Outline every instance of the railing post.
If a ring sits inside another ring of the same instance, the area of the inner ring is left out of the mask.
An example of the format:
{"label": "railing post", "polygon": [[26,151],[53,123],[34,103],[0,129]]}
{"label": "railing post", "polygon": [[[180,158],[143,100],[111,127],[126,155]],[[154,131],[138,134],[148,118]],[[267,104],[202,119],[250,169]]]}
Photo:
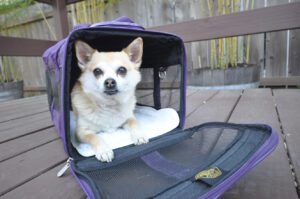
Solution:
{"label": "railing post", "polygon": [[65,0],[53,0],[52,2],[53,8],[53,12],[56,28],[56,32],[57,38],[55,39],[59,40],[62,39],[68,35],[69,31],[68,21],[66,4]]}

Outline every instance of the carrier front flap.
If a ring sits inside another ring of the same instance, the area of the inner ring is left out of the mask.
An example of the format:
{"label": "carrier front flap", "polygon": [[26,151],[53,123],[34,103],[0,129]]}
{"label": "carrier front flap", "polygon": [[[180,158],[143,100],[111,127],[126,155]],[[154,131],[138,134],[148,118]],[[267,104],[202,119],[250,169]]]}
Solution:
{"label": "carrier front flap", "polygon": [[237,179],[243,175],[274,150],[278,142],[278,138],[276,132],[270,127],[266,125],[246,125],[222,123],[208,123],[185,130],[175,130],[165,135],[151,140],[148,144],[136,146],[129,146],[115,150],[115,159],[110,163],[102,163],[94,158],[73,161],[71,165],[78,178],[88,183],[96,198],[189,198],[194,198],[198,197],[207,198],[217,197],[231,186]]}

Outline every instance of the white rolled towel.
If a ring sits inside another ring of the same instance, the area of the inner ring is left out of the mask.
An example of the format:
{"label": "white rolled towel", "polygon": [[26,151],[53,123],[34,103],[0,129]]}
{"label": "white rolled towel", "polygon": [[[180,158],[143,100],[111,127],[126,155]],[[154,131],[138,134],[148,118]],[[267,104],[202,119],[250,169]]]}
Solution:
{"label": "white rolled towel", "polygon": [[[138,130],[145,134],[149,139],[156,137],[171,131],[176,128],[179,124],[179,117],[177,113],[174,109],[168,108],[157,110],[151,107],[141,106],[136,106],[134,113],[137,120]],[[103,132],[96,134],[102,139],[113,149],[120,148],[128,145],[133,144],[130,136],[130,132],[121,128],[111,132]],[[77,149],[78,153],[85,157],[89,157],[95,155],[94,151],[89,144],[82,143],[78,142],[75,135],[76,123],[75,118],[72,112],[70,112],[70,127],[71,141],[74,147]]]}

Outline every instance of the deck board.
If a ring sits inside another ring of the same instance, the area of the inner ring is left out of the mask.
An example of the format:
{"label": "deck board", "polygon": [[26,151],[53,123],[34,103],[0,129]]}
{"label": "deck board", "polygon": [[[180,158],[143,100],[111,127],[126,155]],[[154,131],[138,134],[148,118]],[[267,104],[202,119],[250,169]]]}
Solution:
{"label": "deck board", "polygon": [[[265,198],[280,199],[285,198],[294,199],[298,198],[296,192],[296,191],[288,162],[288,158],[281,140],[276,150],[266,159],[250,172],[243,177],[228,191],[220,198],[225,199],[241,199],[239,198],[248,199],[267,199]],[[280,128],[277,116],[271,91],[270,89],[252,89],[250,90],[245,90],[229,121],[229,122],[240,123],[262,123],[269,124],[278,131],[280,137]]]}
{"label": "deck board", "polygon": [[186,100],[186,115],[188,121],[189,116],[207,101],[213,97],[217,92],[217,91],[208,90],[206,91],[198,91],[190,95]]}
{"label": "deck board", "polygon": [[[300,152],[300,114],[299,110],[300,104],[300,89],[288,89],[290,90],[283,89],[278,90],[273,91],[278,110],[279,115],[285,137],[286,137],[286,141],[292,163],[294,167],[295,172],[298,182],[300,179],[300,160],[299,156]],[[300,194],[300,190],[298,186],[298,190]]]}
{"label": "deck board", "polygon": [[48,110],[48,103],[46,98],[46,94],[38,97],[30,97],[29,99],[25,98],[27,100],[22,101],[21,99],[6,102],[0,103],[0,123],[14,119],[19,118],[20,118],[38,113],[44,112]]}
{"label": "deck board", "polygon": [[82,199],[87,197],[73,176],[69,171],[61,178],[57,178],[56,173],[65,165],[63,163],[50,170],[47,172],[42,174],[36,178],[18,187],[14,190],[2,196],[1,199],[11,199],[15,198],[30,199],[68,199],[66,198],[73,199]]}
{"label": "deck board", "polygon": [[31,115],[24,118],[20,118],[1,123],[0,128],[0,143],[25,135],[29,134],[33,132],[53,126],[53,124],[51,120],[49,112],[42,112],[42,113]]}
{"label": "deck board", "polygon": [[9,158],[13,157],[17,155],[25,152],[29,150],[37,147],[54,140],[59,138],[53,127],[43,130],[39,131],[35,133],[24,136],[18,139],[14,139],[6,142],[0,145],[0,152],[1,150],[0,157],[0,162],[1,162]]}
{"label": "deck board", "polygon": [[51,142],[40,147],[29,151],[8,160],[0,163],[0,196],[20,185],[36,177],[50,169],[66,160],[66,156],[63,150],[62,144],[60,140],[55,141]]}
{"label": "deck board", "polygon": [[[176,89],[175,89],[171,91],[173,92],[167,92],[162,98],[161,107],[171,107],[169,106],[176,108],[174,107],[178,108],[179,107],[180,99],[180,90]],[[187,90],[186,92],[186,96],[187,98],[191,95],[195,94],[198,91],[196,90]]]}
{"label": "deck board", "polygon": [[25,106],[34,104],[38,102],[41,102],[45,104],[45,106],[48,102],[47,101],[47,96],[45,95],[39,95],[41,96],[36,96],[32,97],[24,98],[13,100],[2,102],[0,104],[0,111],[8,110],[12,108],[12,107],[16,108],[20,106]]}
{"label": "deck board", "polygon": [[[241,91],[237,90],[227,91],[216,91],[214,92],[203,90],[192,96],[192,98],[187,100],[187,107],[191,106],[197,108],[187,115],[189,115],[185,127],[187,128],[207,122],[226,122],[226,121],[235,105],[240,95]],[[196,97],[205,95],[210,94],[205,100],[197,99]],[[194,103],[195,101],[199,103],[196,107]]]}

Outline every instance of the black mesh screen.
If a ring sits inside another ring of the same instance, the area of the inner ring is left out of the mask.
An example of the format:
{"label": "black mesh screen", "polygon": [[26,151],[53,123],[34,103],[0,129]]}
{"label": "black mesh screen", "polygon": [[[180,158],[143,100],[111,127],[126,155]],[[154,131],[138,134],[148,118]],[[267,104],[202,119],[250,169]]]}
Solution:
{"label": "black mesh screen", "polygon": [[[190,186],[197,187],[197,194],[203,194],[214,185],[219,183],[231,173],[238,169],[262,144],[270,134],[265,133],[265,129],[253,128],[253,129],[242,127],[237,128],[221,127],[212,127],[206,128],[193,128],[186,131],[186,135],[184,140],[172,140],[172,134],[169,141],[173,143],[169,146],[157,148],[157,149],[140,157],[132,159],[116,165],[102,169],[97,169],[97,161],[89,160],[89,164],[80,161],[77,166],[81,167],[87,177],[93,181],[94,185],[104,198],[139,198],[158,197],[170,195],[170,190],[176,189],[186,182],[190,182]],[[216,166],[220,168],[224,173],[219,180],[211,182],[201,181],[193,182],[194,177],[198,172]]]}
{"label": "black mesh screen", "polygon": [[[46,70],[46,84],[47,88],[48,102],[50,110],[55,109],[53,110],[60,111],[61,107],[60,102],[61,92],[60,94],[61,84],[55,79],[57,78],[56,76],[58,72],[55,70],[58,70],[59,69],[52,68]],[[60,73],[59,76],[61,76],[61,70],[59,70],[59,73]],[[59,78],[59,82],[60,80],[62,78]]]}
{"label": "black mesh screen", "polygon": [[174,162],[178,162],[185,167],[190,168],[197,167],[201,164],[215,160],[221,154],[229,148],[234,141],[238,135],[238,130],[213,128],[206,129],[202,129],[200,133],[195,133],[191,138],[179,143],[163,149],[158,150],[161,155],[168,157],[168,159]]}
{"label": "black mesh screen", "polygon": [[[150,106],[157,108],[173,108],[179,112],[180,106],[180,92],[181,70],[181,65],[172,65],[174,66],[162,67],[156,73],[154,68],[141,68],[140,70],[142,75],[142,79],[137,88],[136,94],[137,98],[137,103],[141,105],[145,105]],[[155,75],[158,75],[158,82],[155,83]],[[155,93],[155,86],[157,86],[157,90]]]}
{"label": "black mesh screen", "polygon": [[175,184],[177,180],[173,177],[165,175],[163,175],[159,172],[154,170],[146,165],[143,160],[138,158],[114,167],[105,169],[100,172],[96,170],[87,173],[94,181],[98,185],[102,191],[102,195],[106,198],[142,198],[149,197],[156,194],[158,189],[159,190],[165,189]]}

